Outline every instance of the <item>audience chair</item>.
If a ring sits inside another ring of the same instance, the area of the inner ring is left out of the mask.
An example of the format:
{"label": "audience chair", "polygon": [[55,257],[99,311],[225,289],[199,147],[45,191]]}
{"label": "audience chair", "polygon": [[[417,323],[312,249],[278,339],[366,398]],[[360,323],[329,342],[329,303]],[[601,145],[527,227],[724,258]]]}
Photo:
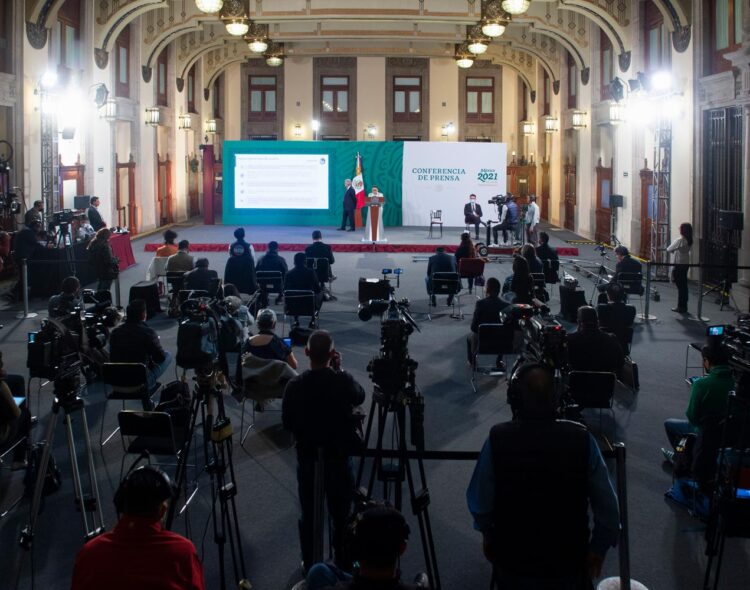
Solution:
{"label": "audience chair", "polygon": [[167,276],[166,265],[168,257],[157,257],[155,256],[149,265],[146,275],[146,280],[151,281],[151,280],[156,281],[160,286],[160,291],[164,291],[164,284],[163,279]]}
{"label": "audience chair", "polygon": [[182,289],[185,273],[181,271],[169,271],[166,275],[166,281],[168,292],[168,313],[169,317],[179,317],[179,306],[180,304],[179,295]]}
{"label": "audience chair", "polygon": [[267,297],[271,294],[275,294],[279,296],[283,294],[284,286],[284,279],[281,271],[256,271],[256,280],[264,302],[269,307],[271,298]]}
{"label": "audience chair", "polygon": [[547,284],[554,284],[559,282],[559,274],[560,264],[559,260],[542,259],[544,271],[545,280]]}
{"label": "audience chair", "polygon": [[[429,307],[432,308],[432,296],[445,295],[445,296],[456,295],[461,291],[461,279],[459,273],[455,272],[436,272],[431,275],[430,283],[431,285]],[[450,318],[459,319],[463,317],[461,313],[460,300],[455,297],[452,307],[453,311]],[[455,310],[455,303],[458,299],[459,306],[458,315]],[[431,320],[431,313],[428,312],[428,319]]]}
{"label": "audience chair", "polygon": [[[241,438],[240,445],[242,446],[249,435],[251,430],[255,427],[256,417],[256,401],[244,394],[241,405],[241,421],[240,428]],[[246,430],[245,430],[244,426],[246,403],[251,403],[252,405],[251,410],[252,420],[249,424]],[[260,411],[265,412],[271,411],[281,413],[281,408],[269,410],[270,400],[269,403]]]}
{"label": "audience chair", "polygon": [[544,273],[529,273],[532,280],[534,289],[534,296],[541,301],[545,303],[549,301],[550,297],[546,289],[546,281]]}
{"label": "audience chair", "polygon": [[442,210],[430,210],[430,219],[429,234],[429,238],[433,238],[433,226],[438,225],[440,228],[440,238],[442,238],[443,233]]}
{"label": "audience chair", "polygon": [[644,293],[647,297],[643,283],[643,277],[642,273],[627,273],[623,272],[617,274],[615,280],[621,285],[626,298],[632,296],[639,298],[640,302],[641,311],[643,311],[643,301]]}
{"label": "audience chair", "polygon": [[602,433],[602,411],[607,410],[611,411],[614,429],[615,417],[613,407],[613,400],[614,390],[617,379],[615,373],[590,371],[571,371],[568,376],[568,394],[571,400],[577,404],[581,410],[586,409],[599,409],[599,432]]}
{"label": "audience chair", "polygon": [[104,408],[102,414],[100,429],[100,447],[104,446],[117,433],[118,428],[111,432],[104,441],[103,434],[107,403],[112,400],[120,400],[124,411],[126,401],[140,401],[144,410],[150,410],[153,406],[152,398],[161,386],[157,382],[152,388],[148,389],[148,368],[142,363],[103,363],[102,377],[104,384],[111,387],[111,391],[106,395]]}
{"label": "audience chair", "polygon": [[[480,258],[460,258],[458,266],[458,272],[461,279],[474,279],[483,276],[485,264],[484,260]],[[474,284],[472,281],[472,286],[469,292],[474,293]]]}
{"label": "audience chair", "polygon": [[315,293],[311,290],[286,290],[283,292],[284,304],[284,325],[282,331],[283,336],[286,332],[286,324],[288,316],[297,317],[309,317],[314,320],[316,329],[318,326],[318,311],[316,307],[316,300]]}
{"label": "audience chair", "polygon": [[477,337],[477,347],[475,352],[472,357],[472,366],[471,383],[474,393],[477,393],[477,388],[476,379],[478,374],[494,376],[499,376],[505,374],[494,366],[478,367],[478,355],[493,355],[495,358],[500,355],[509,355],[515,353],[515,327],[511,324],[498,324],[480,324],[478,328]]}
{"label": "audience chair", "polygon": [[318,281],[323,285],[328,285],[328,293],[331,298],[335,300],[332,291],[333,277],[331,273],[331,269],[329,261],[327,258],[314,258],[308,257],[306,260],[306,267],[315,271]]}

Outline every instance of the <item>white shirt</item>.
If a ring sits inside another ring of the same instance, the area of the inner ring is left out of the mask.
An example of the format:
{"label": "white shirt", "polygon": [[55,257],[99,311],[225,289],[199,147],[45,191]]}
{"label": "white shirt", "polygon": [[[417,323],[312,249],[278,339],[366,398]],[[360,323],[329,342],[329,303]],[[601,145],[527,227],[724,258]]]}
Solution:
{"label": "white shirt", "polygon": [[667,253],[675,253],[674,260],[675,264],[690,264],[690,246],[684,237],[680,236],[667,248]]}
{"label": "white shirt", "polygon": [[499,221],[498,219],[498,224],[502,224],[504,221],[508,211],[508,209],[507,205],[502,205],[501,207],[501,211]]}
{"label": "white shirt", "polygon": [[540,210],[536,202],[532,202],[528,204],[527,215],[527,222],[531,230],[539,223],[540,219]]}

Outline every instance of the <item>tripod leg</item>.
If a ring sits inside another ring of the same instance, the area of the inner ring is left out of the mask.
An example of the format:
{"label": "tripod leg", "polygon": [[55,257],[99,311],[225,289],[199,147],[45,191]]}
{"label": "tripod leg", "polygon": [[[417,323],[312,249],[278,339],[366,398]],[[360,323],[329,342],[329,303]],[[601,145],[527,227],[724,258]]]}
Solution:
{"label": "tripod leg", "polygon": [[96,504],[95,509],[98,514],[98,523],[95,515],[94,520],[95,526],[100,532],[104,530],[104,519],[97,479],[93,453],[87,419],[85,411],[85,406],[81,406],[81,411],[82,421],[90,478],[90,484],[94,502]]}
{"label": "tripod leg", "polygon": [[[373,396],[368,415],[364,438],[364,443],[363,448],[367,449],[369,443],[376,406],[375,398]],[[355,490],[356,488],[358,490],[361,484],[365,466],[366,457],[363,455],[360,460],[357,473]]]}

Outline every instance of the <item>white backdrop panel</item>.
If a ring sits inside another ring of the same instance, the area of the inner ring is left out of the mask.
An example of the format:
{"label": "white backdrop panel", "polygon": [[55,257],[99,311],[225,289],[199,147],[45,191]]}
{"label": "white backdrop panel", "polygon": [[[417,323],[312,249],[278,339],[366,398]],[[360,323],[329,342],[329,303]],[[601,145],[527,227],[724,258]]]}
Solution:
{"label": "white backdrop panel", "polygon": [[429,210],[442,210],[443,222],[446,226],[464,226],[463,206],[468,202],[469,194],[474,193],[483,210],[483,220],[491,217],[495,210],[486,201],[494,195],[506,193],[506,183],[507,145],[499,143],[445,142],[404,142],[402,188],[402,214],[404,226],[429,226]]}

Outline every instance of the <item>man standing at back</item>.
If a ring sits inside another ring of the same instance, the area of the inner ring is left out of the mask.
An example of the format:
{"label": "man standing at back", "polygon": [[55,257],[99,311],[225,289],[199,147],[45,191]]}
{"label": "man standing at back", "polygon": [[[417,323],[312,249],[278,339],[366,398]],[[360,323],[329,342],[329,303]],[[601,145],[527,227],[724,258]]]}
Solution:
{"label": "man standing at back", "polygon": [[[530,365],[520,369],[510,383],[520,391],[521,405],[519,419],[494,425],[482,449],[467,492],[467,502],[474,519],[474,527],[482,532],[484,556],[492,563],[498,588],[545,590],[591,590],[592,579],[599,578],[606,551],[617,543],[620,529],[617,499],[595,439],[578,423],[556,419],[556,399],[553,373],[544,365]],[[594,515],[593,531],[589,530],[588,508]]]}
{"label": "man standing at back", "polygon": [[[310,335],[305,351],[310,360],[310,369],[294,378],[287,384],[282,405],[283,427],[295,436],[298,466],[297,473],[299,499],[301,507],[299,530],[304,570],[313,565],[314,525],[313,520],[315,467],[319,449],[323,453],[327,506],[333,525],[333,547],[336,558],[341,557],[347,520],[351,510],[354,492],[354,483],[351,460],[352,414],[354,407],[363,403],[365,396],[364,390],[351,375],[341,369],[341,355],[335,350],[332,336],[326,330],[317,330]],[[323,535],[323,523],[320,523],[319,534]]]}
{"label": "man standing at back", "polygon": [[100,202],[99,198],[94,196],[95,197],[91,197],[90,206],[87,210],[87,217],[90,224],[95,232],[102,228],[108,226],[103,220],[98,210]]}
{"label": "man standing at back", "polygon": [[345,179],[345,186],[346,189],[343,201],[343,210],[341,226],[337,229],[341,230],[345,230],[348,221],[350,227],[349,227],[348,231],[355,231],[355,214],[357,201],[355,189],[353,187],[350,179]]}

